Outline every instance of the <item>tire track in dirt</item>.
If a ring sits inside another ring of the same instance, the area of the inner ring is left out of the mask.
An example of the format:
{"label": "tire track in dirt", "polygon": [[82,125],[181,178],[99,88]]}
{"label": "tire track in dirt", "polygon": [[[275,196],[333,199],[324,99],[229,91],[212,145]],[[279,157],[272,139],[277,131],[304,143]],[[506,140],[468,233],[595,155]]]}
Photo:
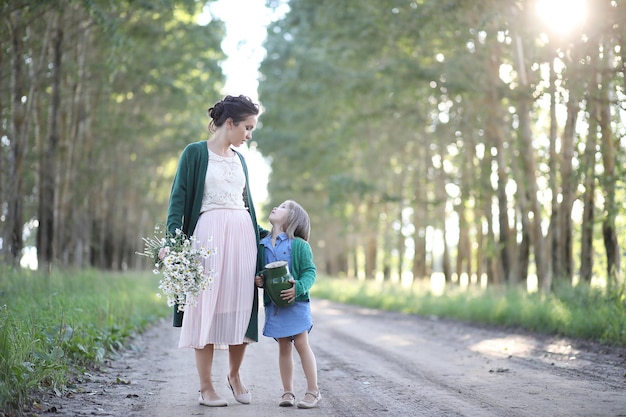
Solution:
{"label": "tire track in dirt", "polygon": [[[331,344],[318,341],[315,348],[320,352],[317,364],[324,364],[324,377],[333,382],[333,391],[337,391],[339,385],[344,394],[337,398],[341,406],[337,411],[350,410],[346,416],[380,416],[383,411],[390,416],[501,416],[505,415],[513,417],[524,415],[517,413],[508,406],[501,407],[499,403],[489,402],[471,389],[462,388],[458,383],[452,384],[424,368],[420,363],[399,355],[394,355],[384,347],[378,346],[360,338],[351,336],[340,330],[330,330],[326,336],[332,341],[332,350],[324,347]],[[369,337],[374,337],[374,333],[368,332]]]}
{"label": "tire track in dirt", "polygon": [[[320,361],[333,370],[343,370],[341,388],[356,398],[354,408],[362,404],[372,404],[362,409],[389,409],[389,415],[424,416],[456,415],[479,416],[615,416],[626,413],[626,380],[623,376],[625,349],[600,346],[590,349],[591,343],[584,343],[579,347],[565,339],[465,324],[447,320],[438,320],[317,301],[319,309],[314,315],[319,334],[314,349],[320,350]],[[546,357],[545,352],[569,352],[560,358]],[[366,386],[353,387],[367,381]],[[337,379],[331,378],[336,389]]]}

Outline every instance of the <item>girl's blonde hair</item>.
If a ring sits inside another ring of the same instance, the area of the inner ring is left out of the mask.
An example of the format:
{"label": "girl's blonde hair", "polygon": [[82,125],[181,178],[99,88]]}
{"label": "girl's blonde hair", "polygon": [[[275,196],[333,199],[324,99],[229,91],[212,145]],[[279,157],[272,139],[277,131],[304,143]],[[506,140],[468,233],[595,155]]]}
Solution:
{"label": "girl's blonde hair", "polygon": [[289,212],[284,227],[284,231],[290,239],[291,238],[298,237],[308,241],[310,233],[310,219],[308,213],[296,202],[292,200],[285,201],[289,209]]}

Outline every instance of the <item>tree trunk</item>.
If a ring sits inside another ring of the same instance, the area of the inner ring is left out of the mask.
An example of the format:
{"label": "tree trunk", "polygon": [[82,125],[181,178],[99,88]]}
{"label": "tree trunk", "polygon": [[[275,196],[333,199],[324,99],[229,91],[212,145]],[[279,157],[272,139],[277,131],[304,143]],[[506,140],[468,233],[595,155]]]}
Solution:
{"label": "tree trunk", "polygon": [[365,266],[366,270],[365,272],[367,278],[374,278],[376,274],[377,245],[377,236],[372,233],[368,233],[368,237],[365,243]]}
{"label": "tree trunk", "polygon": [[414,236],[413,273],[414,284],[419,280],[426,279],[428,275],[426,261],[426,256],[427,238],[426,234],[429,213],[428,209],[427,172],[427,167],[430,163],[428,155],[429,153],[425,146],[418,146],[416,152],[416,160],[421,162],[416,164],[414,171],[415,176],[413,182],[415,186],[413,209]]}
{"label": "tree trunk", "polygon": [[[0,207],[4,206],[5,202],[8,202],[7,187],[9,181],[7,169],[8,154],[6,146],[0,146]],[[8,87],[8,83],[5,81],[10,79],[10,63],[6,63],[7,54],[6,50],[0,54],[0,89],[4,90]],[[10,108],[12,104],[10,96],[6,102],[7,97],[3,94],[0,94],[0,109]],[[9,137],[9,123],[0,123],[0,137]],[[0,239],[5,238],[4,228],[0,226]],[[0,246],[0,261],[3,261],[3,248]],[[6,32],[0,29],[0,36],[6,36]],[[2,19],[2,27],[8,27],[5,23],[6,19]]]}
{"label": "tree trunk", "polygon": [[498,127],[491,140],[495,139],[498,182],[497,196],[498,200],[499,249],[499,262],[500,266],[498,270],[502,271],[502,281],[507,282],[511,282],[511,271],[514,267],[514,262],[515,235],[510,232],[509,215],[508,216],[509,204],[508,197],[506,191],[506,187],[509,177],[507,174],[507,167],[505,151],[503,144],[503,135],[500,127]]}
{"label": "tree trunk", "polygon": [[519,76],[520,86],[517,107],[517,112],[519,123],[519,138],[522,167],[522,178],[518,178],[524,186],[529,204],[530,212],[533,216],[531,224],[531,233],[538,283],[540,289],[544,292],[550,292],[552,288],[551,268],[549,266],[549,257],[546,250],[545,240],[541,227],[541,208],[538,198],[537,173],[534,149],[532,144],[533,140],[530,118],[531,97],[528,90],[529,86],[526,73],[522,42],[519,36],[515,36],[515,45],[514,49],[516,64]]}
{"label": "tree trunk", "polygon": [[37,252],[39,269],[48,269],[54,258],[54,215],[56,188],[55,182],[56,176],[56,169],[57,151],[59,139],[59,117],[61,102],[61,82],[63,47],[63,30],[59,14],[55,13],[56,25],[52,45],[52,53],[53,61],[51,70],[52,74],[51,99],[50,107],[48,116],[49,126],[48,138],[42,156],[39,177],[40,186],[38,216],[39,224],[37,235]]}
{"label": "tree trunk", "polygon": [[433,225],[436,230],[440,230],[442,234],[442,238],[440,242],[435,242],[433,243],[442,245],[441,260],[441,267],[445,277],[445,282],[451,282],[453,268],[447,238],[446,222],[448,215],[447,201],[448,201],[445,188],[446,180],[446,174],[442,166],[436,173],[437,176],[436,181],[435,197],[436,203],[434,207],[437,214],[436,216],[436,220]]}
{"label": "tree trunk", "polygon": [[405,237],[403,232],[405,223],[404,219],[405,189],[407,180],[406,169],[407,164],[404,164],[398,180],[398,190],[399,200],[396,205],[397,209],[397,220],[399,223],[399,228],[396,235],[396,249],[398,252],[397,274],[400,281],[404,270],[405,260]]}
{"label": "tree trunk", "polygon": [[[496,153],[495,157],[498,177],[497,196],[498,200],[499,250],[499,266],[497,270],[501,271],[503,281],[508,283],[511,279],[511,272],[514,267],[514,254],[515,240],[511,235],[508,215],[509,205],[506,189],[507,183],[509,178],[507,174],[507,161],[504,144],[502,105],[498,91],[499,75],[501,60],[501,44],[497,42],[492,42],[487,67],[492,82],[487,85],[488,90],[486,98],[487,120],[485,133],[487,140],[487,145],[495,147]],[[491,206],[488,211],[491,212]]]}
{"label": "tree trunk", "polygon": [[571,284],[574,269],[573,260],[573,244],[572,240],[573,232],[571,213],[576,195],[577,185],[577,178],[573,167],[573,163],[575,146],[576,126],[580,109],[579,101],[574,91],[570,90],[567,106],[567,120],[563,131],[561,143],[561,185],[562,198],[558,213],[559,221],[560,243],[558,246],[560,253],[558,257],[559,265],[552,267],[555,272],[555,278]]}
{"label": "tree trunk", "polygon": [[[481,237],[477,250],[480,254],[476,272],[479,280],[485,272],[488,283],[497,285],[508,281],[510,277],[511,253],[509,253],[512,241],[509,233],[508,200],[506,194],[506,183],[508,176],[506,172],[504,149],[502,142],[501,130],[498,125],[502,121],[496,120],[499,104],[491,94],[487,100],[488,104],[487,127],[485,131],[487,142],[485,154],[479,168],[480,174],[480,192],[478,193],[480,202],[479,211],[476,234]],[[498,201],[499,241],[495,235],[495,222],[493,209],[494,191],[491,184],[492,170],[493,165],[497,168],[498,176],[497,195]],[[497,155],[493,156],[491,152],[491,146],[495,147]],[[488,224],[483,228],[483,221]]]}
{"label": "tree trunk", "polygon": [[557,150],[558,131],[557,110],[556,73],[554,69],[554,58],[549,64],[550,69],[549,82],[550,105],[549,148],[549,168],[548,177],[549,187],[552,194],[550,219],[547,242],[551,251],[552,273],[558,277],[563,273],[560,269],[562,262],[562,256],[565,252],[562,247],[564,243],[559,213],[559,195],[561,191],[558,186],[559,158]]}
{"label": "tree trunk", "polygon": [[[390,215],[385,215],[382,224],[381,236],[382,238],[382,252],[383,252],[380,266],[377,268],[381,271],[384,282],[391,279],[392,269],[392,259],[393,237],[393,220]],[[390,202],[384,205],[385,214],[389,212],[389,208]]]}
{"label": "tree trunk", "polygon": [[582,163],[584,192],[582,197],[583,203],[583,210],[581,232],[581,253],[580,278],[582,282],[590,283],[592,278],[594,261],[594,254],[593,241],[595,218],[595,202],[596,176],[595,172],[597,147],[597,134],[599,115],[599,107],[596,75],[594,73],[589,100],[589,129]]}
{"label": "tree trunk", "polygon": [[[376,237],[372,236],[368,239],[366,246],[366,258],[367,278],[374,278],[376,273],[376,263],[371,260],[376,259],[377,253],[377,241]],[[368,262],[373,262],[369,265]]]}
{"label": "tree trunk", "polygon": [[615,165],[616,157],[613,133],[611,129],[609,88],[611,84],[604,71],[600,71],[603,75],[600,90],[600,117],[599,121],[600,125],[602,154],[604,171],[602,182],[604,191],[604,209],[602,227],[602,232],[606,254],[607,264],[607,284],[609,288],[613,288],[619,283],[621,274],[620,261],[620,249],[618,241],[615,220],[617,212],[615,189],[616,179]]}
{"label": "tree trunk", "polygon": [[[475,177],[469,173],[473,172],[472,160],[474,156],[473,143],[466,141],[464,145],[460,180],[460,201],[456,206],[456,210],[458,218],[458,236],[457,253],[455,273],[459,279],[464,273],[470,278],[472,273],[471,260],[470,223],[468,220],[468,209],[466,206],[471,200],[471,186],[470,182]],[[483,178],[482,174],[478,177]],[[445,227],[445,219],[444,221],[444,229]]]}
{"label": "tree trunk", "polygon": [[[92,58],[93,31],[91,21],[85,17],[86,22],[80,35],[76,41],[77,71],[76,82],[72,86],[73,96],[71,121],[68,125],[68,135],[64,145],[65,153],[65,162],[62,182],[65,186],[59,189],[59,224],[65,220],[66,224],[58,230],[56,236],[57,246],[63,248],[64,258],[68,264],[72,262],[76,267],[84,267],[88,258],[90,227],[92,214],[87,208],[94,194],[90,190],[89,183],[94,180],[91,176],[86,180],[82,174],[90,164],[89,158],[83,156],[92,154],[94,147],[95,135],[92,128],[98,109],[98,94],[91,81],[93,77],[90,65]],[[143,232],[139,231],[137,237]]]}
{"label": "tree trunk", "polygon": [[27,112],[26,107],[30,102],[24,103],[22,100],[25,95],[25,84],[23,62],[24,51],[23,42],[25,36],[21,10],[16,10],[7,18],[11,39],[10,59],[11,63],[11,79],[10,83],[11,97],[11,115],[9,131],[8,172],[8,187],[6,191],[7,201],[7,211],[4,224],[2,249],[5,261],[12,266],[19,267],[23,244],[23,208],[24,192],[23,188],[24,162],[27,147],[28,129],[26,121]]}

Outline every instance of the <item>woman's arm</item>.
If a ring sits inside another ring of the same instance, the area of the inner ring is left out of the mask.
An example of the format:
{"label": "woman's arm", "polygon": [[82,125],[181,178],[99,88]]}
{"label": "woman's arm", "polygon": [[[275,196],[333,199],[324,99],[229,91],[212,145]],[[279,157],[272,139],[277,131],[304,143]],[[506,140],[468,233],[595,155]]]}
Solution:
{"label": "woman's arm", "polygon": [[166,225],[166,231],[169,236],[174,236],[176,229],[182,229],[184,212],[188,186],[187,182],[188,174],[188,162],[187,147],[182,153],[179,160],[176,173],[173,182],[169,201]]}

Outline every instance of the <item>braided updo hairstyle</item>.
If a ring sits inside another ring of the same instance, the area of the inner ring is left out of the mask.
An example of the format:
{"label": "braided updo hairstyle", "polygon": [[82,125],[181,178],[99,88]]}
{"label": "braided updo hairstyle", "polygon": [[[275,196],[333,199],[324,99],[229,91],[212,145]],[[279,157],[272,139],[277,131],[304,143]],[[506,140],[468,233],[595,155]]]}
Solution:
{"label": "braided updo hairstyle", "polygon": [[208,113],[211,120],[209,124],[209,131],[214,132],[225,123],[228,118],[232,119],[235,125],[252,115],[259,115],[259,106],[253,102],[250,98],[244,95],[234,96],[228,95],[208,109]]}

